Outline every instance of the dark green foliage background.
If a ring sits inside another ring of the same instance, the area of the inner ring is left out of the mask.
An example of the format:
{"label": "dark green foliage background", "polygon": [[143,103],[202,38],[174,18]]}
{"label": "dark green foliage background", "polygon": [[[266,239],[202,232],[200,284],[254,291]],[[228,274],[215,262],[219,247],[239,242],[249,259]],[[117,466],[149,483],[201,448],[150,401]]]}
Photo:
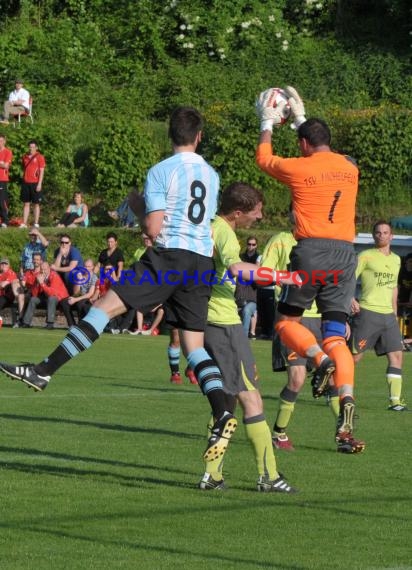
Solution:
{"label": "dark green foliage background", "polygon": [[[266,225],[278,224],[288,207],[288,191],[258,171],[254,163],[254,150],[259,126],[253,110],[256,94],[271,85],[294,84],[304,95],[308,115],[324,117],[332,126],[334,148],[348,152],[357,160],[362,173],[358,216],[361,227],[377,216],[400,214],[410,209],[412,143],[409,5],[403,0],[378,0],[372,3],[362,0],[322,0],[318,2],[222,0],[217,1],[185,0],[118,2],[111,0],[84,0],[6,1],[0,28],[0,94],[6,99],[16,76],[21,75],[34,98],[34,126],[26,123],[20,128],[7,127],[8,143],[15,155],[10,186],[12,214],[20,214],[19,194],[20,160],[30,138],[36,138],[46,159],[44,223],[53,223],[61,214],[74,189],[82,188],[90,205],[101,204],[92,222],[99,225],[106,222],[101,213],[116,206],[134,185],[141,187],[148,167],[170,151],[167,136],[167,120],[171,109],[180,104],[199,106],[206,118],[206,129],[202,153],[221,173],[223,185],[241,178],[264,188],[266,196]],[[292,155],[298,153],[294,134],[287,126],[275,135],[276,151]]]}

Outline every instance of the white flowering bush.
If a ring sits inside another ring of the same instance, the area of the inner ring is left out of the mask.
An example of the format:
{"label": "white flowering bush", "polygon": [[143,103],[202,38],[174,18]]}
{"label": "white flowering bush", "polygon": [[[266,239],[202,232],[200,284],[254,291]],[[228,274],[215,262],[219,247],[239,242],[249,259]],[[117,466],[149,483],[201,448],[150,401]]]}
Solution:
{"label": "white flowering bush", "polygon": [[204,56],[212,60],[224,61],[238,55],[239,51],[251,48],[258,55],[270,46],[272,51],[287,51],[291,39],[289,27],[283,19],[282,12],[284,2],[270,2],[235,0],[228,2],[216,0],[207,3],[203,2],[196,3],[186,0],[168,0],[163,7],[164,22],[168,29],[174,31],[173,35],[169,35],[169,53],[188,58],[200,58]]}

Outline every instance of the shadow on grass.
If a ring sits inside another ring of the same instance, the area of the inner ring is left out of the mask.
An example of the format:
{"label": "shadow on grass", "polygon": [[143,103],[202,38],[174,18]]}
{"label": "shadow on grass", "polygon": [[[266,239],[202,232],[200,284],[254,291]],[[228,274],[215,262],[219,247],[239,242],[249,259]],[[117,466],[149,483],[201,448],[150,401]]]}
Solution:
{"label": "shadow on grass", "polygon": [[173,386],[169,384],[169,386],[162,387],[158,387],[144,386],[133,384],[120,384],[116,383],[110,385],[117,388],[123,388],[139,390],[144,391],[165,392],[170,393],[183,393],[181,392],[190,393],[196,395],[202,395],[200,389],[194,385],[190,387],[190,386],[179,385]]}
{"label": "shadow on grass", "polygon": [[[60,531],[55,528],[50,529],[39,526],[19,525],[18,529],[28,532],[33,532],[37,535],[42,534],[55,538],[77,540],[105,547],[113,547],[120,548],[122,551],[127,550],[140,552],[153,553],[158,561],[159,553],[170,556],[171,555],[178,557],[179,562],[182,563],[182,557],[184,557],[186,567],[187,562],[186,557],[192,557],[193,568],[201,567],[197,564],[203,564],[210,561],[219,564],[224,564],[223,568],[233,567],[237,564],[242,564],[243,569],[247,564],[252,569],[257,568],[261,568],[277,570],[307,570],[307,566],[286,563],[282,562],[276,563],[271,560],[264,560],[258,561],[255,557],[251,559],[242,558],[235,555],[232,556],[208,551],[204,553],[198,551],[200,550],[202,543],[201,539],[196,543],[197,547],[192,549],[166,547],[161,544],[146,544],[142,542],[121,540],[112,540],[101,538],[90,537],[74,532],[72,533],[68,530]],[[0,522],[0,528],[9,528],[9,525]],[[159,559],[158,564],[162,564]]]}
{"label": "shadow on grass", "polygon": [[[181,481],[174,479],[170,480],[139,475],[126,475],[108,471],[85,468],[85,469],[63,466],[51,465],[38,463],[36,464],[26,464],[22,462],[12,462],[0,461],[0,469],[10,471],[41,475],[46,475],[62,477],[86,477],[94,480],[101,479],[107,484],[111,480],[113,484],[134,488],[140,488],[144,485],[158,485],[182,488],[193,488],[194,484]],[[158,471],[163,471],[163,468],[157,468]],[[145,469],[145,466],[141,466],[140,469]],[[154,467],[150,466],[147,468],[151,469]]]}
{"label": "shadow on grass", "polygon": [[[180,475],[185,475],[189,473],[187,469],[179,469],[167,467],[159,467],[159,465],[150,465],[126,462],[115,460],[105,459],[94,457],[74,455],[58,452],[28,448],[0,446],[0,453],[7,453],[35,458],[38,457],[54,459],[66,461],[83,462],[126,468],[155,470],[159,472],[159,468],[164,471]],[[191,474],[195,475],[198,473],[193,473]]]}
{"label": "shadow on grass", "polygon": [[133,426],[128,426],[120,424],[107,424],[100,422],[95,422],[83,420],[79,420],[57,417],[59,418],[29,416],[10,414],[0,414],[0,418],[12,420],[42,423],[75,425],[77,426],[92,427],[104,430],[124,432],[137,433],[175,437],[194,440],[205,440],[204,435],[184,433],[180,431],[172,431],[156,428],[148,428]]}

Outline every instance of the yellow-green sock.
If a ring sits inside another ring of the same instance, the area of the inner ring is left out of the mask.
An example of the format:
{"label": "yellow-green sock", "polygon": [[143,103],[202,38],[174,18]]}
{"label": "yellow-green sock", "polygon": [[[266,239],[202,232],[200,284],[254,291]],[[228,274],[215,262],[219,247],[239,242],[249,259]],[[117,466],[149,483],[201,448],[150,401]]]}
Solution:
{"label": "yellow-green sock", "polygon": [[331,396],[330,399],[330,408],[335,418],[338,418],[340,410],[339,396],[337,395],[335,396]]}
{"label": "yellow-green sock", "polygon": [[330,387],[329,396],[329,406],[335,418],[338,418],[340,411],[340,407],[338,389],[333,386]]}
{"label": "yellow-green sock", "polygon": [[210,474],[215,481],[220,481],[224,478],[222,473],[223,469],[223,457],[220,457],[213,460],[207,461],[205,461],[205,471]]}
{"label": "yellow-green sock", "polygon": [[275,433],[283,433],[287,428],[294,410],[296,400],[298,396],[298,392],[292,391],[286,385],[280,394],[279,408],[275,423],[274,430]]}
{"label": "yellow-green sock", "polygon": [[255,456],[258,474],[266,477],[272,480],[276,479],[279,475],[277,471],[276,460],[274,455],[270,429],[265,419],[263,414],[245,419],[244,420],[245,427],[247,436],[253,447],[255,452]]}
{"label": "yellow-green sock", "polygon": [[387,371],[386,376],[389,392],[390,405],[395,405],[399,403],[401,398],[402,384],[402,373],[401,369],[396,368],[392,367],[388,367]]}

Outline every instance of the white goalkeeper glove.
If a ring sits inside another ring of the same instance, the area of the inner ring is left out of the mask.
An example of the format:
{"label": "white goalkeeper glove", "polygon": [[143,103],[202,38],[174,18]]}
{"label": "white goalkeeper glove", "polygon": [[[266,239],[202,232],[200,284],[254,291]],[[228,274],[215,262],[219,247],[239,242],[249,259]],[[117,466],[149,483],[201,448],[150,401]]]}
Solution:
{"label": "white goalkeeper glove", "polygon": [[306,121],[304,104],[300,96],[296,90],[292,86],[288,86],[284,89],[288,97],[288,100],[293,120],[291,127],[296,130]]}
{"label": "white goalkeeper glove", "polygon": [[275,88],[270,88],[262,92],[261,92],[256,102],[256,112],[261,121],[260,126],[261,131],[267,130],[272,131],[274,125],[278,127],[282,125],[290,114],[286,110],[288,104],[286,100],[277,100],[278,90]]}

